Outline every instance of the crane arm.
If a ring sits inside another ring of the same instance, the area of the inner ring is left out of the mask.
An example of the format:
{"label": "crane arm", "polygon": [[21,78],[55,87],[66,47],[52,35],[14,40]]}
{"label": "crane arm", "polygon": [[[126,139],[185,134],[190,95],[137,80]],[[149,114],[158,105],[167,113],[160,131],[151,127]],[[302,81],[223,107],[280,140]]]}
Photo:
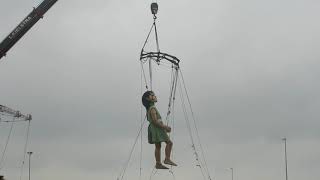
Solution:
{"label": "crane arm", "polygon": [[26,18],[23,19],[20,23],[0,44],[0,60],[9,51],[11,47],[13,47],[18,40],[41,18],[42,18],[45,13],[58,1],[56,0],[44,0],[38,7],[34,8],[33,8],[32,12],[29,13]]}
{"label": "crane arm", "polygon": [[17,111],[2,105],[0,105],[0,113],[2,113],[12,116],[16,118],[21,118],[25,120],[31,120],[32,118],[33,117],[29,114],[25,115],[23,114],[19,111]]}

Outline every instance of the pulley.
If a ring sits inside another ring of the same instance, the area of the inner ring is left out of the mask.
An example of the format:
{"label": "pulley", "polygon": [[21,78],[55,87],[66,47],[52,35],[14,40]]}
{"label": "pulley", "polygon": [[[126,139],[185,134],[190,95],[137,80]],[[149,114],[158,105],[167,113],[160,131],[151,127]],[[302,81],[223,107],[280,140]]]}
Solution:
{"label": "pulley", "polygon": [[156,15],[158,11],[158,4],[154,2],[154,3],[151,4],[151,11],[153,15]]}

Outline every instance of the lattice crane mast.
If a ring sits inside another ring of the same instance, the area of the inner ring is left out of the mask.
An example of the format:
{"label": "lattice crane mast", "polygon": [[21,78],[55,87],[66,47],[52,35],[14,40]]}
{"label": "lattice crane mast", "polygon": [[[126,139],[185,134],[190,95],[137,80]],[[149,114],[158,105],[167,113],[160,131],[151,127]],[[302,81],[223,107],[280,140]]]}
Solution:
{"label": "lattice crane mast", "polygon": [[1,114],[14,117],[14,118],[18,118],[22,120],[29,121],[33,120],[32,119],[32,116],[29,114],[25,115],[23,114],[19,111],[17,111],[2,105],[0,105],[0,114]]}

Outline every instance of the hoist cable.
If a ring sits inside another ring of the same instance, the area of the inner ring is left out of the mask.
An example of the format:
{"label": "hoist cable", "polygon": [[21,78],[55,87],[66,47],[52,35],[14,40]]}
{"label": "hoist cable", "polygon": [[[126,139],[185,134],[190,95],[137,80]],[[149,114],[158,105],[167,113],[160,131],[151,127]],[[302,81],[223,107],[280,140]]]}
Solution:
{"label": "hoist cable", "polygon": [[8,146],[9,142],[12,132],[14,123],[15,123],[14,121],[15,117],[14,117],[12,122],[11,123],[11,124],[8,136],[7,137],[3,152],[2,153],[0,163],[0,170],[4,167],[4,163],[6,151]]}
{"label": "hoist cable", "polygon": [[155,31],[156,42],[157,48],[157,52],[160,52],[160,50],[158,36],[156,22],[156,18],[154,18],[154,25],[155,29],[154,27]]}
{"label": "hoist cable", "polygon": [[150,35],[153,29],[154,25],[153,23],[146,38],[144,44],[142,48],[142,51],[140,52],[143,52],[146,45],[148,41]]}
{"label": "hoist cable", "polygon": [[188,93],[185,83],[183,75],[181,69],[180,70],[180,71],[182,82],[184,89],[187,99],[187,103],[188,102],[192,117],[194,124],[195,129],[197,138],[199,143],[201,152],[202,158],[204,162],[205,168],[209,179],[211,180],[211,177],[208,169],[207,162],[206,160],[204,151],[201,143],[199,134],[197,125],[195,116],[193,110],[190,99]]}
{"label": "hoist cable", "polygon": [[[155,23],[153,23],[146,38],[143,46],[141,51],[141,55],[140,56],[143,54],[144,50],[145,47],[147,43],[149,38],[154,26],[155,26]],[[150,83],[150,87],[152,91],[152,66],[150,58],[149,60],[149,69]],[[140,60],[142,60],[141,58]]]}
{"label": "hoist cable", "polygon": [[[150,81],[150,85],[151,91],[153,89],[152,82],[153,82],[152,79],[152,62],[150,57],[149,62],[149,67]],[[156,37],[157,47],[158,52],[160,52],[159,49],[158,38],[157,34],[156,23],[155,24],[156,20],[157,19],[154,19],[154,23],[153,24],[155,32]]]}

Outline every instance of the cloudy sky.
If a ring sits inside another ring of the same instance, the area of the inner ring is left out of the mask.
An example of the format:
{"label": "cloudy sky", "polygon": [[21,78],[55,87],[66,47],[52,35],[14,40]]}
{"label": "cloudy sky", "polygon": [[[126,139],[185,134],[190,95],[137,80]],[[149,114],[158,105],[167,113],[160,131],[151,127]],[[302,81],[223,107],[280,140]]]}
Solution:
{"label": "cloudy sky", "polygon": [[[161,50],[179,57],[184,78],[197,122],[199,133],[212,179],[221,180],[231,180],[231,171],[227,168],[234,168],[234,180],[256,180],[285,179],[284,148],[282,137],[287,137],[288,173],[290,180],[318,180],[320,167],[320,125],[319,118],[320,94],[319,51],[320,45],[319,0],[270,0],[266,1],[248,0],[205,0],[199,1],[183,0],[159,0],[158,27]],[[57,2],[45,15],[0,61],[1,104],[33,115],[28,151],[32,151],[32,180],[116,179],[127,159],[141,122],[141,80],[141,69],[139,61],[139,53],[152,22],[149,6],[152,1],[121,0],[99,0],[83,1],[70,0]],[[174,171],[176,179],[194,180],[202,178],[195,161],[189,136],[181,109],[181,103],[178,97],[175,112],[174,159],[179,165]],[[0,40],[4,39],[40,0],[0,0]],[[16,123],[8,148],[4,166],[0,171],[9,180],[19,180],[26,124]],[[161,113],[165,116],[168,97],[169,72],[154,66],[154,90],[158,96],[158,106]],[[142,148],[142,179],[149,179],[154,163],[153,146],[147,144],[146,133],[144,128]],[[124,179],[139,180],[140,141],[134,152]],[[3,151],[10,124],[0,123],[0,150]],[[152,179],[173,179],[169,172],[160,170]],[[27,172],[25,168],[22,179],[27,179]]]}

